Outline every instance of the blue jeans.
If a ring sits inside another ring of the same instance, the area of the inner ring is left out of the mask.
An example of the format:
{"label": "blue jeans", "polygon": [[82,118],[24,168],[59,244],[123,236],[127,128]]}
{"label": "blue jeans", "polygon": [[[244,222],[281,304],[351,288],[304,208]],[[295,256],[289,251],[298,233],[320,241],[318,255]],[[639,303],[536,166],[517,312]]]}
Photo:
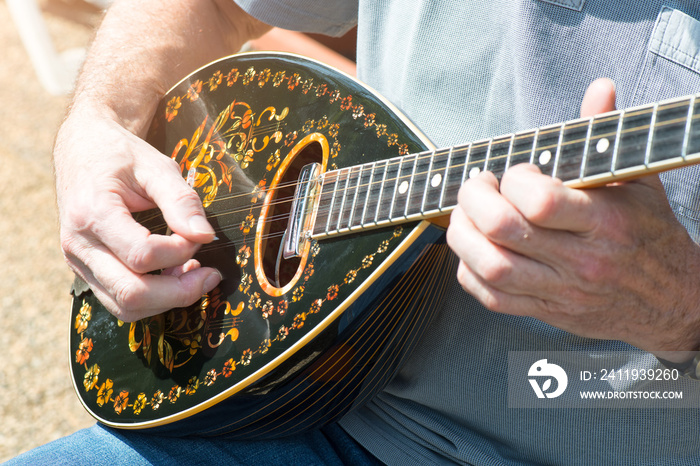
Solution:
{"label": "blue jeans", "polygon": [[117,430],[99,424],[37,448],[9,461],[6,465],[81,465],[88,464],[92,466],[121,464],[130,465],[189,465],[212,464],[235,465],[279,464],[288,465],[370,465],[381,464],[334,423],[320,430],[296,436],[273,440],[255,441],[234,441],[215,438],[182,438],[164,437],[131,431]]}

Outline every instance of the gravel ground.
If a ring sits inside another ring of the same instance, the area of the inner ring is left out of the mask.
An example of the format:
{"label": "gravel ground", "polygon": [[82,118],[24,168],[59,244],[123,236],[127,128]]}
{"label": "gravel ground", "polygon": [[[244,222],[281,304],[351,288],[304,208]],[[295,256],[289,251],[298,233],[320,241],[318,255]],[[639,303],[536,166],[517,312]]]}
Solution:
{"label": "gravel ground", "polygon": [[[69,289],[72,275],[64,263],[59,247],[57,221],[50,155],[55,132],[63,116],[69,98],[51,96],[40,86],[4,1],[0,1],[0,42],[0,175],[4,181],[0,185],[0,272],[0,314],[6,323],[4,348],[8,350],[0,369],[0,462],[27,450],[92,424],[92,420],[79,403],[73,391],[68,370]],[[57,14],[55,7],[75,2],[71,0],[52,0],[45,4],[55,13],[43,15],[59,50],[85,45],[91,37],[91,27],[85,24],[98,19],[78,11],[68,19]]]}

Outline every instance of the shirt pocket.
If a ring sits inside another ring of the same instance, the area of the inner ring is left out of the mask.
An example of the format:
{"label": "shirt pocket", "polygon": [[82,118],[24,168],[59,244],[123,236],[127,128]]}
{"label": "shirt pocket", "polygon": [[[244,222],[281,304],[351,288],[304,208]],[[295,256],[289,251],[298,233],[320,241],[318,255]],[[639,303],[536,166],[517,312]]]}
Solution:
{"label": "shirt pocket", "polygon": [[538,0],[542,2],[560,6],[569,9],[576,11],[582,11],[585,1],[586,0]]}
{"label": "shirt pocket", "polygon": [[663,6],[658,16],[649,41],[644,63],[636,89],[632,104],[638,105],[683,95],[688,95],[700,92],[700,21],[682,11]]}

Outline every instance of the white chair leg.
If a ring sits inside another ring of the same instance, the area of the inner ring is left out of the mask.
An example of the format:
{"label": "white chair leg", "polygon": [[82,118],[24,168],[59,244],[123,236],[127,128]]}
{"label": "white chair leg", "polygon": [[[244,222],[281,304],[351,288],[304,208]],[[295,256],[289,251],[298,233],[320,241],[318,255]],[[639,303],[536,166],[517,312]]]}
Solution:
{"label": "white chair leg", "polygon": [[56,95],[66,94],[72,91],[77,73],[84,59],[85,50],[81,48],[68,50],[61,53],[57,53],[47,29],[39,8],[35,0],[6,0],[10,14],[19,32],[20,37],[34,67],[40,82],[49,93]]}

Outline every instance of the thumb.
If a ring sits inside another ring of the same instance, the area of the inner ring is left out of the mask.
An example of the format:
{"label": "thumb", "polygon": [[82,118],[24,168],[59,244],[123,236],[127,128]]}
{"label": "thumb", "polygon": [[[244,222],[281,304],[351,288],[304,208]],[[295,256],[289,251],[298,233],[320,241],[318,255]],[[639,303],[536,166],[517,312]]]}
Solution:
{"label": "thumb", "polygon": [[582,118],[590,117],[599,114],[615,110],[616,91],[614,82],[608,78],[599,78],[591,83],[587,89],[583,98],[580,111]]}
{"label": "thumb", "polygon": [[172,231],[189,240],[201,244],[211,242],[215,236],[214,230],[206,218],[201,199],[183,178],[177,163],[168,157],[164,156],[156,151],[152,151],[156,154],[147,163],[145,158],[141,159],[136,172],[136,178],[143,188],[146,194],[160,209],[166,222]]}

